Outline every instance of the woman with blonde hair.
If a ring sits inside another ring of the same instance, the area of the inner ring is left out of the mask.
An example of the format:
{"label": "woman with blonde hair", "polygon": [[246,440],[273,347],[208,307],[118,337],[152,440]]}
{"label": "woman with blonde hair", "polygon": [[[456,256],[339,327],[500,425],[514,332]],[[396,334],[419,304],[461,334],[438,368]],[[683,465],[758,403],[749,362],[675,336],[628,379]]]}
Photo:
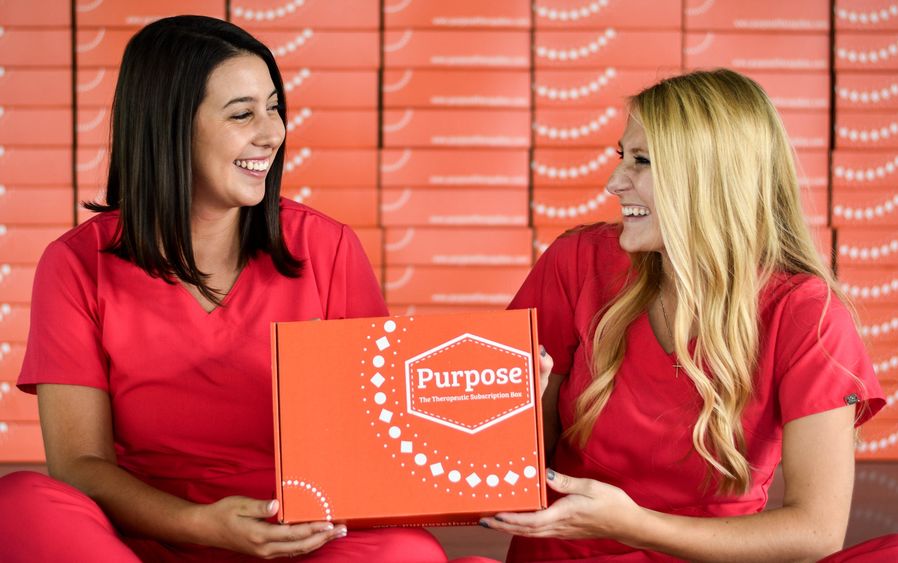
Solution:
{"label": "woman with blonde hair", "polygon": [[[844,298],[818,254],[802,217],[797,176],[789,141],[773,105],[757,83],[733,71],[721,70],[683,75],[661,81],[630,99],[630,119],[620,142],[620,161],[606,188],[621,201],[623,225],[599,224],[580,228],[558,239],[539,261],[510,306],[538,308],[541,340],[555,362],[543,396],[551,470],[547,474],[554,502],[547,510],[528,514],[500,514],[481,523],[516,535],[509,552],[509,561],[590,560],[815,560],[842,548],[852,492],[854,429],[883,407],[882,394]],[[782,508],[762,512],[775,469],[782,459],[786,490]]]}

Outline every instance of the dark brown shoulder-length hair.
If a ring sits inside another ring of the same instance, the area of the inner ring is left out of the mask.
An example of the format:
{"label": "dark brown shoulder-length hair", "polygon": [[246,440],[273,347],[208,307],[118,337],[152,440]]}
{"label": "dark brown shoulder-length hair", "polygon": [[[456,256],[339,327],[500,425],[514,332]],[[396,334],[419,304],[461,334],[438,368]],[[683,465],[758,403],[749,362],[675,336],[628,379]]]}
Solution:
{"label": "dark brown shoulder-length hair", "polygon": [[[131,39],[125,50],[115,91],[112,112],[110,161],[105,204],[93,202],[82,204],[89,210],[99,212],[118,210],[120,214],[116,235],[105,250],[134,263],[151,275],[174,283],[173,276],[195,286],[208,299],[220,305],[221,294],[206,284],[207,275],[199,270],[194,259],[190,223],[192,192],[192,152],[193,123],[198,108],[205,96],[207,79],[216,67],[232,57],[248,54],[258,56],[266,63],[278,96],[280,118],[286,123],[285,99],[281,75],[270,50],[245,31],[228,22],[203,16],[177,16],[159,20],[146,26]],[[265,194],[260,204],[239,210],[240,266],[261,251],[270,254],[276,269],[285,276],[298,278],[302,265],[286,248],[281,228],[279,199],[285,149],[283,143],[276,154],[265,181]]]}

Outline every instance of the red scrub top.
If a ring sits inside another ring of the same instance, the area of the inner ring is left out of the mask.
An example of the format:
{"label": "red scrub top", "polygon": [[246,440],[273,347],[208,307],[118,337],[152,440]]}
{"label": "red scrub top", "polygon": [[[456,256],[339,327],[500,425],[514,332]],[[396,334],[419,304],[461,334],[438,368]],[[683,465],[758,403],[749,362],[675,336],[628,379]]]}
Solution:
{"label": "red scrub top", "polygon": [[[882,392],[849,312],[834,296],[826,308],[827,287],[823,281],[810,275],[775,275],[760,297],[760,350],[753,397],[743,413],[747,457],[753,471],[750,491],[740,495],[721,495],[703,484],[708,467],[692,446],[692,430],[703,402],[690,379],[682,372],[677,378],[675,356],[662,350],[644,312],[628,328],[625,358],[615,380],[615,387],[584,448],[560,439],[551,466],[564,474],[598,480],[620,487],[643,507],[671,514],[712,517],[757,513],[765,507],[769,487],[780,459],[783,428],[788,421],[857,402],[858,425],[866,421],[884,405]],[[537,307],[540,340],[554,360],[553,372],[567,376],[560,389],[558,407],[563,429],[572,426],[575,400],[592,380],[586,355],[592,346],[591,330],[596,313],[625,285],[630,265],[628,255],[619,247],[619,226],[600,224],[560,237],[539,260],[509,308]],[[515,538],[509,552],[509,561],[617,560],[642,561],[673,559],[665,555],[637,550],[613,541]],[[817,328],[825,307],[819,338]]]}
{"label": "red scrub top", "polygon": [[281,199],[281,218],[284,237],[291,254],[304,262],[299,279],[278,274],[269,255],[261,252],[248,262],[220,307],[207,314],[181,283],[170,284],[109,253],[100,251],[112,241],[118,220],[118,213],[102,213],[62,236],[47,248],[38,266],[34,286],[30,334],[18,386],[32,394],[39,383],[86,385],[107,391],[111,398],[115,447],[119,464],[137,477],[162,490],[195,502],[208,503],[233,494],[272,499],[275,489],[270,322],[387,315],[387,310],[372,270],[356,235],[347,227],[303,205]]}

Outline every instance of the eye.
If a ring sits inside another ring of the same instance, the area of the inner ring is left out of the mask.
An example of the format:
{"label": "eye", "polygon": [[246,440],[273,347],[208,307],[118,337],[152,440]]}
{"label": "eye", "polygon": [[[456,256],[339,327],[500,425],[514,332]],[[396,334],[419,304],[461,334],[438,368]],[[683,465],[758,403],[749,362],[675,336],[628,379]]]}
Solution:
{"label": "eye", "polygon": [[641,156],[636,156],[634,159],[635,163],[641,165],[650,165],[651,163],[649,159],[645,157]]}
{"label": "eye", "polygon": [[252,115],[252,112],[247,111],[233,116],[232,117],[231,119],[235,120],[240,121],[247,119]]}
{"label": "eye", "polygon": [[281,104],[276,103],[274,104],[273,104],[268,107],[268,111],[273,112],[281,112],[284,110],[284,106]]}

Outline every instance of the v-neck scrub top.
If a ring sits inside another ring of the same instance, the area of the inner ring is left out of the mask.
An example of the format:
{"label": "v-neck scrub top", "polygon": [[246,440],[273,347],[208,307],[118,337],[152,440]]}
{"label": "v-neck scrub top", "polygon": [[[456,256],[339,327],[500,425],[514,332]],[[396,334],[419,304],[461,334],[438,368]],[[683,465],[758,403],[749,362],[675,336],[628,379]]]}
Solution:
{"label": "v-neck scrub top", "polygon": [[246,264],[222,305],[208,314],[181,283],[170,284],[105,251],[114,235],[118,219],[117,213],[101,213],[50,244],[39,264],[35,277],[30,334],[18,386],[29,393],[40,383],[83,385],[108,391],[111,400],[115,449],[119,465],[156,488],[195,502],[208,503],[233,494],[262,499],[273,498],[275,486],[270,336],[270,322],[387,315],[387,309],[369,263],[355,234],[347,227],[303,205],[281,199],[281,220],[285,241],[292,254],[303,262],[300,278],[289,278],[278,273],[268,254],[260,252]]}
{"label": "v-neck scrub top", "polygon": [[[561,438],[549,466],[565,474],[602,481],[624,489],[639,506],[671,514],[716,517],[757,513],[765,507],[769,487],[782,454],[783,426],[792,420],[855,403],[860,425],[884,406],[883,395],[851,316],[834,294],[828,304],[826,283],[814,276],[779,274],[769,281],[759,298],[760,338],[758,365],[754,378],[754,392],[742,418],[752,479],[749,492],[738,495],[718,495],[715,482],[705,487],[706,465],[692,445],[692,431],[703,403],[690,378],[675,369],[676,357],[662,350],[644,312],[631,324],[626,335],[626,351],[610,397],[584,448]],[[540,340],[554,360],[553,372],[565,377],[559,392],[558,408],[563,430],[573,425],[575,401],[592,380],[589,363],[595,315],[625,286],[630,266],[628,255],[619,246],[619,226],[598,224],[561,237],[546,250],[512,302],[509,308],[537,307]],[[641,561],[673,559],[661,554],[641,551],[610,540],[563,540],[514,537],[509,553],[509,561],[615,560]]]}

